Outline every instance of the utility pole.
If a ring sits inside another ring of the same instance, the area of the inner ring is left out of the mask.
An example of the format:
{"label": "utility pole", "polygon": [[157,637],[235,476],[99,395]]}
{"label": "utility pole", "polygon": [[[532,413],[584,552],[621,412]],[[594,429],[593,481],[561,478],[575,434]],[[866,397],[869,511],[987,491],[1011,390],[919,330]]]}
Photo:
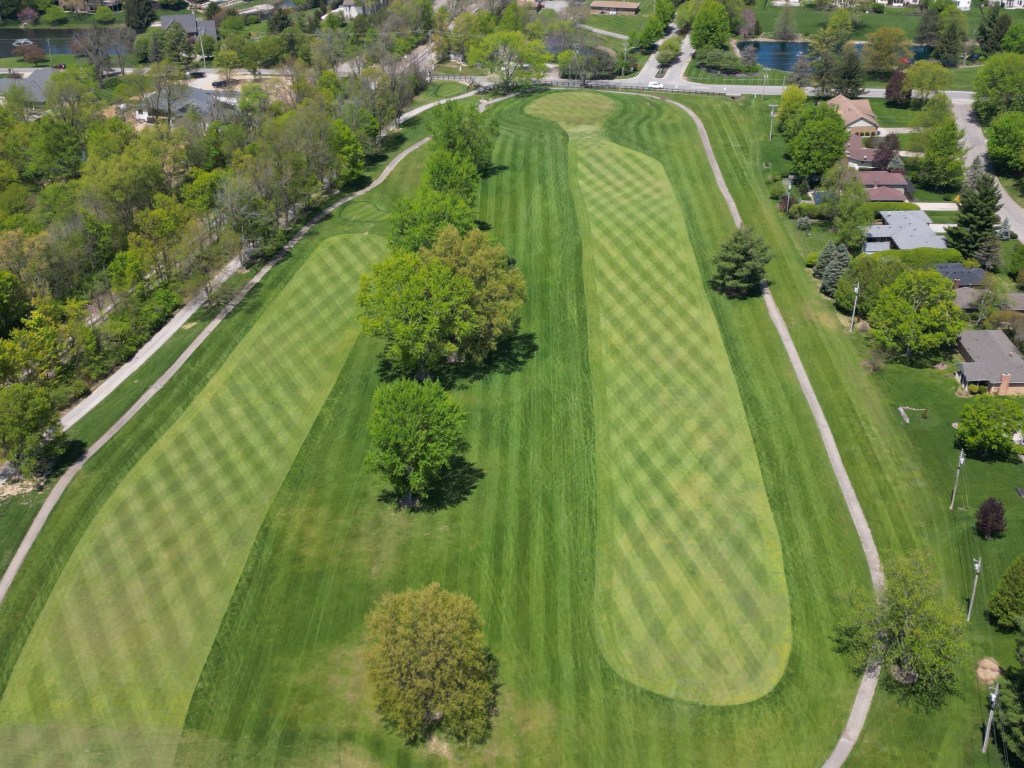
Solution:
{"label": "utility pole", "polygon": [[962,448],[961,450],[956,470],[954,485],[949,509],[953,511],[956,493],[961,469],[965,460],[964,450]]}
{"label": "utility pole", "polygon": [[769,105],[770,109],[770,128],[769,141],[771,141],[773,137],[773,128],[775,112],[778,105],[774,104]]}
{"label": "utility pole", "polygon": [[989,713],[981,752],[986,753],[989,744],[994,717],[995,708],[996,708],[999,691],[999,682],[997,681],[995,686],[995,690],[989,694]]}
{"label": "utility pole", "polygon": [[854,285],[854,302],[852,310],[850,324],[848,332],[852,333],[854,329],[854,324],[855,322],[857,305],[859,297],[860,286],[859,282]]}
{"label": "utility pole", "polygon": [[972,589],[967,612],[967,621],[969,624],[971,616],[979,578],[982,568],[982,562],[980,557],[973,560],[974,571],[975,573]]}
{"label": "utility pole", "polygon": [[621,75],[619,76],[624,77],[624,73],[628,54],[628,37],[623,43],[624,48],[623,55]]}
{"label": "utility pole", "polygon": [[766,99],[766,88],[769,75],[767,69],[764,73],[762,87],[762,100]]}

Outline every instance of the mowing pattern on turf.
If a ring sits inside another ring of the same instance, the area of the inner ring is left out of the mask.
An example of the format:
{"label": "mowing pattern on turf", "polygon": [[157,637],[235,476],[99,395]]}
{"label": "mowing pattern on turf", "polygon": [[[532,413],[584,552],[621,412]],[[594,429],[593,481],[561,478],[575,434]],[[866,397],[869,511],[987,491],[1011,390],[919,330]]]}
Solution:
{"label": "mowing pattern on turf", "polygon": [[597,425],[600,506],[596,587],[596,621],[602,649],[611,666],[624,677],[659,694],[711,704],[735,704],[759,699],[775,686],[785,670],[791,645],[790,612],[780,544],[740,395],[672,187],[660,163],[601,137],[598,129],[615,102],[590,94],[559,94],[541,98],[528,108],[532,114],[558,121],[570,134],[570,173],[574,176],[583,236]]}
{"label": "mowing pattern on turf", "polygon": [[158,765],[170,758],[203,664],[263,517],[317,415],[359,333],[354,298],[359,274],[385,250],[382,237],[343,236],[327,241],[295,275],[184,414],[139,461],[100,510],[68,562],[23,651],[0,706],[0,723],[19,725],[17,736],[0,725],[0,764],[66,764],[99,753],[102,765],[134,763],[145,753],[145,765]]}

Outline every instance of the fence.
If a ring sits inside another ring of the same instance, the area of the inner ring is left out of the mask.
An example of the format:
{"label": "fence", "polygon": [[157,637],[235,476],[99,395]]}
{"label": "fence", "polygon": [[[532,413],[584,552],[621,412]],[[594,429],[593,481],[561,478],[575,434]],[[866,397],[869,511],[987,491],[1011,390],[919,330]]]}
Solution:
{"label": "fence", "polygon": [[[531,82],[530,87],[535,88],[584,88],[602,90],[646,91],[721,96],[729,95],[723,90],[715,90],[710,87],[702,87],[698,85],[665,85],[660,88],[652,88],[644,84],[625,83],[614,81],[591,80],[585,82],[577,80],[555,79],[557,80],[539,80]],[[432,73],[428,76],[432,80],[448,80],[466,83],[483,91],[492,90],[496,87],[493,83],[482,81],[470,76]]]}

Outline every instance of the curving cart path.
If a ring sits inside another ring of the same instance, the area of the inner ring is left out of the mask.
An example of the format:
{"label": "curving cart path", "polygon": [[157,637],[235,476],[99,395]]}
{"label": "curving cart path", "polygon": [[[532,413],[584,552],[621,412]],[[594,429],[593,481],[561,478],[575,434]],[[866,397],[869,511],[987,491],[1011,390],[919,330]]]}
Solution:
{"label": "curving cart path", "polygon": [[[884,586],[884,576],[878,552],[867,521],[842,460],[838,447],[786,324],[769,288],[765,286],[764,297],[769,315],[782,341],[802,391],[811,411],[865,554],[876,593]],[[864,672],[846,725],[837,744],[822,768],[840,768],[849,756],[864,727],[877,685],[877,674]],[[665,100],[688,113],[695,123],[718,186],[727,204],[734,222],[738,228],[743,224],[738,208],[725,182],[703,123],[693,111],[684,105]]]}
{"label": "curving cart path", "polygon": [[[49,493],[0,579],[0,606],[5,599],[15,578],[53,510],[66,490],[85,463],[119,432],[170,380],[221,323],[280,260],[316,225],[325,219],[341,206],[379,186],[407,156],[430,141],[429,136],[407,148],[393,158],[375,180],[365,188],[339,199],[319,213],[293,235],[274,259],[261,268],[203,330],[175,361],[103,435],[87,449],[83,456],[63,473]],[[202,291],[167,323],[168,333],[159,332],[133,359],[110,376],[90,395],[68,412],[62,420],[66,428],[87,414],[160,348],[192,315],[205,302]],[[476,95],[475,90],[452,98],[440,100],[415,109],[403,115],[399,122],[403,122],[440,104]],[[238,268],[237,260],[232,260],[218,276],[217,280],[222,282]]]}

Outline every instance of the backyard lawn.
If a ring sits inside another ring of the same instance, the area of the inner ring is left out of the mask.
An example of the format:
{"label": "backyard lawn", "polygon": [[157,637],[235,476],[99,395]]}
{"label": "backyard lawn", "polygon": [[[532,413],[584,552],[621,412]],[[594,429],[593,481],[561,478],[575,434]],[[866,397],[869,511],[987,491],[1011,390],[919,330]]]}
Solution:
{"label": "backyard lawn", "polygon": [[637,0],[641,6],[639,15],[620,15],[592,14],[588,16],[584,23],[590,26],[618,34],[627,35],[638,32],[643,28],[654,9],[655,0]]}

